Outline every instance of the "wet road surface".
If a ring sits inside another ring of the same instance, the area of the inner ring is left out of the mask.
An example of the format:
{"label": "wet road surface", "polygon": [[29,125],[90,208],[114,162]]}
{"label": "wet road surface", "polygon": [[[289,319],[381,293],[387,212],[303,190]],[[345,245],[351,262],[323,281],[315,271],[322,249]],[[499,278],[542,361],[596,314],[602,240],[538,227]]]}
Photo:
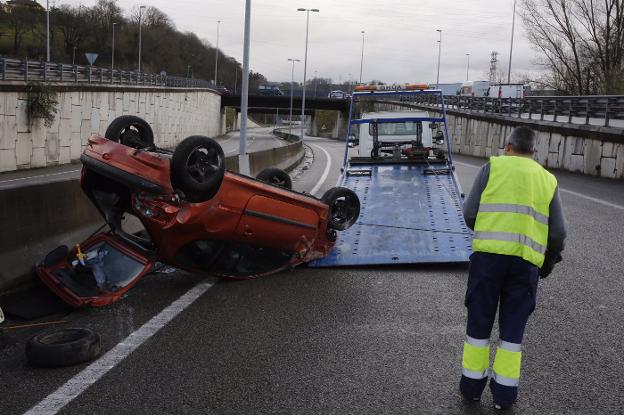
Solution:
{"label": "wet road surface", "polygon": [[[104,349],[108,351],[203,280],[215,284],[114,367],[105,369],[101,377],[90,387],[74,385],[80,392],[73,398],[54,392],[76,376],[88,365],[50,370],[29,368],[23,355],[24,340],[41,329],[3,330],[0,354],[1,413],[21,413],[51,397],[67,403],[59,412],[69,414],[100,413],[371,413],[484,414],[495,413],[488,391],[480,403],[465,403],[457,393],[465,318],[463,303],[466,275],[466,266],[403,266],[336,269],[313,269],[303,268],[256,280],[236,282],[217,281],[181,272],[146,276],[123,300],[107,308],[81,310],[48,319],[68,321],[61,326],[86,326],[101,333]],[[569,233],[564,260],[547,280],[541,280],[536,311],[530,321],[525,339],[524,362],[519,401],[508,414],[624,413],[624,338],[624,261],[620,252],[624,242],[624,183],[558,172]],[[308,165],[293,173],[296,190],[323,192],[337,182],[344,144],[331,140],[307,139]],[[483,159],[455,156],[460,182],[467,193]]]}

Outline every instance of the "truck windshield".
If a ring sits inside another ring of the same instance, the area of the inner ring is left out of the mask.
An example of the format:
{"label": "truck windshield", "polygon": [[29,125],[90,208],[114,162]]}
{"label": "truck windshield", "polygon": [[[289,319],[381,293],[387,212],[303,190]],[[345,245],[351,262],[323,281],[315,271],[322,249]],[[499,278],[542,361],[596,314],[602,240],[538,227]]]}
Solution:
{"label": "truck windshield", "polygon": [[[391,123],[382,123],[378,124],[378,136],[406,136],[410,135],[413,136],[422,133],[422,122],[406,121],[407,122]],[[373,133],[373,129],[372,124],[369,124],[369,133],[372,137]]]}

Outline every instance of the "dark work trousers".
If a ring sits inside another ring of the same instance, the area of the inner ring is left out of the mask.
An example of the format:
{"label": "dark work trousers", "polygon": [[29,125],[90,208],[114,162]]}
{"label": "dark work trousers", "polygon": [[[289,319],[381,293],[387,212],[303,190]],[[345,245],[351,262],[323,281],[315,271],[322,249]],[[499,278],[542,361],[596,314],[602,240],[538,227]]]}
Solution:
{"label": "dark work trousers", "polygon": [[[519,257],[478,252],[471,255],[465,305],[467,309],[467,322],[466,335],[476,339],[489,339],[497,311],[499,308],[499,324],[500,340],[521,345],[528,318],[536,306],[536,293],[539,279],[537,267]],[[517,387],[503,386],[490,379],[490,388],[496,404],[508,406],[514,403],[517,397]],[[462,376],[460,385],[463,395],[470,399],[480,398],[488,378],[477,380]]]}

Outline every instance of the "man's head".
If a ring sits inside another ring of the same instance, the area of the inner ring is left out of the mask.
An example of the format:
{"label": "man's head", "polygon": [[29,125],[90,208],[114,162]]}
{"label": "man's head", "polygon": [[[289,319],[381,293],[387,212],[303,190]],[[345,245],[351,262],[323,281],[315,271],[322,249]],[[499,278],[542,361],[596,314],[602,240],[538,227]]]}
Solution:
{"label": "man's head", "polygon": [[532,157],[535,151],[535,147],[536,141],[534,132],[529,127],[519,127],[514,129],[508,138],[505,148],[505,153],[511,155],[516,155]]}

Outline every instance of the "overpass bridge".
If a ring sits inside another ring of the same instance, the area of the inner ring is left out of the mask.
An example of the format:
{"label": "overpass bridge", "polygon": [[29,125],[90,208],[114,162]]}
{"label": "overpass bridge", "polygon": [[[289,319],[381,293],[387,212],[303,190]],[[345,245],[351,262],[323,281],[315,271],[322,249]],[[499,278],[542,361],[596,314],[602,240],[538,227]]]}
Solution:
{"label": "overpass bridge", "polygon": [[[331,137],[344,139],[346,132],[346,122],[350,104],[350,100],[344,99],[312,98],[306,98],[305,109],[305,114],[309,117],[309,121],[306,121],[307,133],[317,137],[327,117],[319,117],[320,112],[329,111],[333,113],[331,117]],[[248,112],[254,114],[254,113],[267,114],[288,114],[291,107],[290,96],[274,96],[250,95],[248,99]],[[241,98],[239,95],[224,95],[221,99],[221,106],[223,111],[226,108],[233,108],[237,110],[236,125],[239,125],[239,121]],[[293,97],[292,109],[294,117],[300,117],[301,112],[302,100],[301,96]]]}

